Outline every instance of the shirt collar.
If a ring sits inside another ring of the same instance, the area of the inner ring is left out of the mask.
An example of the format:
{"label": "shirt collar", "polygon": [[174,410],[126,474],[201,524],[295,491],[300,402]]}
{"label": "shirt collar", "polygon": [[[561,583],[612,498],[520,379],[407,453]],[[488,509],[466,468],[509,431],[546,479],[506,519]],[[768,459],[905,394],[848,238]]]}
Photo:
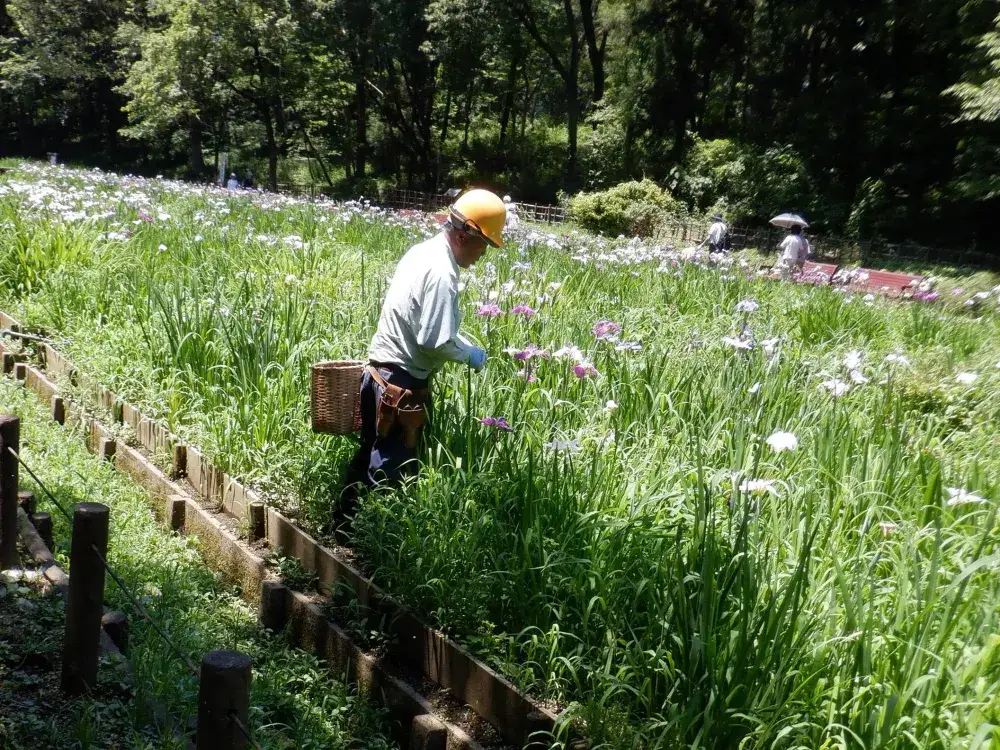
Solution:
{"label": "shirt collar", "polygon": [[448,239],[447,232],[443,229],[439,235],[440,239],[446,250],[448,259],[449,259],[455,272],[459,274],[459,268],[452,248]]}

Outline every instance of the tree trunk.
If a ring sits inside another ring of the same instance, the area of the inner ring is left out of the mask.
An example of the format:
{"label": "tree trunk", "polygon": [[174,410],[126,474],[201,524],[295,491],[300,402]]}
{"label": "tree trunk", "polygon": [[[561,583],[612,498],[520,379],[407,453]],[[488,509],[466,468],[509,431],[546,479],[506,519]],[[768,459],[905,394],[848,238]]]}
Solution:
{"label": "tree trunk", "polygon": [[469,87],[468,88],[464,114],[464,131],[462,147],[462,152],[467,152],[473,105],[475,92],[474,87],[474,79],[470,77]]}
{"label": "tree trunk", "polygon": [[605,67],[605,52],[606,34],[599,44],[595,27],[595,20],[596,10],[593,0],[579,0],[583,26],[593,78],[594,87],[592,101],[596,103],[603,99],[606,84]]}
{"label": "tree trunk", "polygon": [[578,76],[579,60],[572,60],[569,67],[570,75],[566,84],[568,138],[568,162],[567,166],[569,187],[574,190],[579,187],[579,175],[577,154],[578,148],[578,129],[580,110]]}
{"label": "tree trunk", "polygon": [[333,182],[324,161],[319,153],[314,147],[305,125],[300,123],[304,141],[307,149],[313,159],[315,159],[322,175],[328,186],[331,188],[333,187]]}
{"label": "tree trunk", "polygon": [[569,63],[566,68],[565,84],[568,124],[568,163],[567,167],[569,187],[573,190],[577,189],[579,185],[579,174],[577,157],[578,137],[578,128],[580,112],[579,89],[580,41],[577,31],[575,15],[573,9],[572,0],[564,0],[564,9],[569,33],[570,47],[570,54]]}
{"label": "tree trunk", "polygon": [[188,132],[189,136],[188,151],[188,170],[189,178],[194,179],[200,179],[204,173],[203,146],[203,124],[195,115],[188,118]]}
{"label": "tree trunk", "polygon": [[446,92],[445,109],[440,136],[440,151],[444,152],[446,148],[450,122],[452,95],[450,87]]}
{"label": "tree trunk", "polygon": [[367,140],[367,95],[365,75],[365,69],[367,57],[364,50],[359,50],[355,84],[355,138],[354,171],[356,180],[363,180],[366,175],[366,164],[368,144]]}
{"label": "tree trunk", "polygon": [[268,186],[271,191],[276,192],[278,188],[277,171],[278,157],[279,153],[272,114],[269,107],[261,107],[261,115],[265,126],[267,141],[268,165]]}
{"label": "tree trunk", "polygon": [[674,57],[674,68],[677,88],[676,103],[672,113],[674,142],[672,153],[672,159],[675,164],[680,164],[683,160],[686,144],[687,123],[694,113],[692,105],[697,98],[694,64],[694,51],[688,28],[685,22],[681,21],[674,26],[672,36],[672,53]]}
{"label": "tree trunk", "polygon": [[625,174],[630,180],[633,176],[633,169],[635,133],[635,121],[633,116],[629,115],[626,126],[624,141],[624,168]]}
{"label": "tree trunk", "polygon": [[500,121],[500,129],[498,145],[498,150],[502,152],[504,150],[507,132],[511,113],[514,103],[515,91],[517,84],[517,70],[518,66],[516,57],[512,56],[510,67],[508,73],[507,85],[502,107]]}
{"label": "tree trunk", "polygon": [[525,81],[525,87],[521,120],[520,137],[520,142],[523,144],[526,134],[526,128],[528,116],[531,105],[531,85],[529,61],[526,60],[524,73]]}
{"label": "tree trunk", "polygon": [[101,97],[104,111],[105,137],[108,158],[110,163],[118,150],[118,138],[119,120],[122,110],[122,102],[108,83],[107,87],[102,87]]}
{"label": "tree trunk", "polygon": [[19,100],[17,103],[17,132],[22,156],[37,156],[37,145],[36,131],[31,114],[25,108]]}

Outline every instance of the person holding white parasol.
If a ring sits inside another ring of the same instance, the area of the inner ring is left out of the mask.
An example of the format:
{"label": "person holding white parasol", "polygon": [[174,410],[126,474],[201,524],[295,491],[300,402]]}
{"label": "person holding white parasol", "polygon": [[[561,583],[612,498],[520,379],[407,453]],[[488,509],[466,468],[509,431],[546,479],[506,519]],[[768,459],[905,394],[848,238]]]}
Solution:
{"label": "person holding white parasol", "polygon": [[773,218],[770,223],[775,226],[787,228],[790,232],[779,245],[780,256],[779,263],[783,279],[795,272],[801,271],[811,251],[809,242],[802,234],[802,229],[808,227],[808,223],[799,215],[786,213]]}

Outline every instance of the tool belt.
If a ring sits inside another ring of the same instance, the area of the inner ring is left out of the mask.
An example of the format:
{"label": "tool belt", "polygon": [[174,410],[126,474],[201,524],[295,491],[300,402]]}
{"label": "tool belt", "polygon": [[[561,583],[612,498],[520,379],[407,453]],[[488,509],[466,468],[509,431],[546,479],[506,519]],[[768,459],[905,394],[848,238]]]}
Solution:
{"label": "tool belt", "polygon": [[397,423],[403,431],[405,446],[410,449],[415,448],[421,431],[426,421],[426,415],[424,403],[429,393],[427,389],[410,390],[388,383],[373,365],[368,365],[366,369],[374,381],[384,390],[376,409],[376,433],[381,438],[386,438]]}

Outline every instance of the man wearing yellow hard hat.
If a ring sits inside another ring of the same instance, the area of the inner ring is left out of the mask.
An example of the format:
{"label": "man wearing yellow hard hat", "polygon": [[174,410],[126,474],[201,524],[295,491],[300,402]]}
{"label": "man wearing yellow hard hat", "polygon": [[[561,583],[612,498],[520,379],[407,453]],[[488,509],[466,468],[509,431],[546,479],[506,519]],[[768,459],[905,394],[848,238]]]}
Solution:
{"label": "man wearing yellow hard hat", "polygon": [[447,362],[458,362],[480,372],[486,364],[486,352],[461,334],[458,301],[459,269],[471,267],[489,247],[500,248],[506,216],[505,203],[496,195],[483,189],[466,191],[451,207],[443,230],[434,237],[411,248],[399,262],[387,292],[361,384],[361,445],[349,468],[338,514],[343,518],[352,511],[358,489],[398,479],[414,470],[417,442],[426,419],[430,376]]}

